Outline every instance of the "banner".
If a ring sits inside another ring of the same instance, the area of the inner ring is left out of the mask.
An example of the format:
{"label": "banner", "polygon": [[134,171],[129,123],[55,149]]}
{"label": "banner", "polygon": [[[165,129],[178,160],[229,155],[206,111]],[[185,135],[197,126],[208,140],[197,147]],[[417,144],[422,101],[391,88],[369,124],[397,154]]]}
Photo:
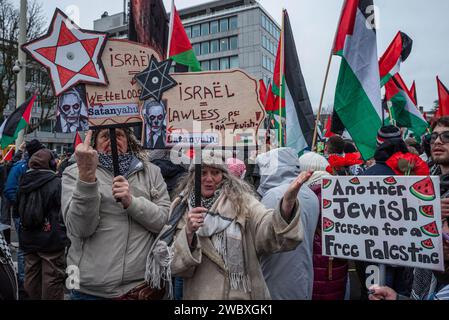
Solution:
{"label": "banner", "polygon": [[230,70],[230,71],[183,73],[171,74],[178,83],[177,87],[164,93],[164,98],[167,102],[167,145],[184,144],[188,145],[198,140],[203,144],[226,146],[236,146],[245,144],[249,146],[256,145],[257,132],[265,118],[265,111],[259,97],[259,83],[241,70]]}
{"label": "banner", "polygon": [[121,124],[138,123],[142,123],[142,118],[140,112],[142,102],[138,101],[142,91],[134,77],[137,74],[148,68],[152,54],[160,61],[160,58],[156,51],[147,46],[125,40],[109,39],[106,45],[102,58],[106,74],[108,75],[109,85],[105,87],[86,85],[86,91],[87,95],[89,126],[103,126]]}
{"label": "banner", "polygon": [[439,177],[396,177],[331,177],[323,179],[322,210],[323,219],[322,224],[323,255],[337,258],[366,261],[375,263],[396,265],[443,271],[444,267]]}

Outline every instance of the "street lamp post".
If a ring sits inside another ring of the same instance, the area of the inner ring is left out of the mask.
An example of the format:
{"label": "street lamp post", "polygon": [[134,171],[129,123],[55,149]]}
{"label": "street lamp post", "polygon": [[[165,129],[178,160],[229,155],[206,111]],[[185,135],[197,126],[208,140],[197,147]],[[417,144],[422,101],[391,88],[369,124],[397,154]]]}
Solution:
{"label": "street lamp post", "polygon": [[[19,30],[18,53],[18,60],[21,66],[21,69],[17,76],[16,91],[16,108],[18,108],[25,102],[26,98],[26,92],[25,88],[26,84],[26,53],[21,50],[21,47],[26,41],[27,6],[27,0],[20,0],[20,11]],[[24,129],[20,132],[16,141],[16,149],[17,151],[24,139]]]}

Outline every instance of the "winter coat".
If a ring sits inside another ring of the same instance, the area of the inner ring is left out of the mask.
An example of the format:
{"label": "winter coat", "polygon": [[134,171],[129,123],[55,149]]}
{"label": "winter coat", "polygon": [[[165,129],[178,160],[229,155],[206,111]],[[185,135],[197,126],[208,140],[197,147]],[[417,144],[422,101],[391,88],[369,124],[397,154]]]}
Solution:
{"label": "winter coat", "polygon": [[116,298],[125,294],[143,282],[147,256],[154,239],[167,221],[170,203],[168,193],[159,168],[148,162],[144,163],[134,158],[128,174],[125,175],[129,182],[132,199],[131,206],[125,210],[121,203],[117,203],[112,194],[113,173],[99,166],[96,172],[97,181],[93,183],[86,183],[78,179],[78,165],[70,166],[64,171],[62,189],[62,210],[67,229],[68,235],[72,243],[67,258],[67,266],[73,265],[79,268],[80,282],[79,292],[105,298]]}
{"label": "winter coat", "polygon": [[[239,214],[236,223],[240,225],[242,232],[242,241],[245,263],[245,270],[250,280],[251,292],[236,291],[230,290],[230,283],[229,274],[221,257],[214,247],[210,238],[197,236],[193,249],[189,247],[186,230],[186,220],[187,212],[178,224],[175,239],[173,244],[174,256],[171,266],[172,275],[184,278],[183,295],[184,300],[265,300],[270,299],[270,294],[264,279],[259,261],[260,256],[267,254],[295,249],[304,236],[300,220],[300,208],[298,202],[295,207],[294,217],[289,224],[281,217],[279,204],[275,210],[269,210],[252,196],[248,195],[246,199],[249,209]],[[211,210],[229,218],[236,218],[236,211],[232,203],[225,195],[221,195]],[[171,208],[175,208],[181,200],[177,198]]]}
{"label": "winter coat", "polygon": [[[261,259],[261,264],[264,276],[272,298],[276,300],[312,300],[313,281],[314,277],[313,270],[313,239],[319,216],[319,211],[320,205],[317,196],[307,186],[303,186],[298,195],[298,200],[301,206],[301,223],[304,233],[303,242],[293,251],[278,253],[270,255],[264,255]],[[268,208],[275,208],[287,190],[292,181],[299,175],[300,171],[298,166],[299,162],[296,153],[294,158],[282,155],[287,149],[279,150],[277,171],[270,175],[265,176],[261,176],[260,189],[262,198],[261,202]],[[266,159],[268,162],[272,159]]]}
{"label": "winter coat", "polygon": [[70,243],[66,235],[66,229],[60,212],[61,206],[61,180],[52,170],[30,170],[22,177],[17,196],[18,200],[15,205],[15,210],[20,214],[18,209],[19,205],[22,201],[26,201],[28,195],[35,192],[40,192],[42,200],[44,216],[50,224],[50,230],[45,232],[42,228],[35,230],[28,230],[22,226],[20,229],[20,247],[25,253],[46,252],[54,252],[64,250]]}
{"label": "winter coat", "polygon": [[4,192],[4,193],[6,197],[11,203],[15,203],[18,189],[20,181],[20,178],[25,174],[28,169],[28,161],[26,160],[21,160],[14,164],[9,173],[8,176],[5,187]]}
{"label": "winter coat", "polygon": [[[312,300],[344,300],[348,273],[348,262],[345,260],[326,257],[322,255],[322,238],[321,209],[320,205],[320,217],[314,234],[313,247],[313,267],[314,271],[313,290],[313,296]],[[321,179],[313,181],[310,181],[309,188],[316,194],[321,204]]]}
{"label": "winter coat", "polygon": [[376,160],[376,164],[369,168],[361,175],[368,176],[388,176],[395,175],[394,171],[385,164],[395,153],[399,152],[408,153],[408,149],[406,143],[401,139],[391,139],[393,140],[388,140],[377,148],[374,158]]}
{"label": "winter coat", "polygon": [[170,195],[172,194],[178,183],[180,178],[188,171],[182,166],[173,164],[171,161],[163,159],[157,159],[152,161],[153,164],[157,166],[161,169],[161,173],[167,185],[167,189]]}

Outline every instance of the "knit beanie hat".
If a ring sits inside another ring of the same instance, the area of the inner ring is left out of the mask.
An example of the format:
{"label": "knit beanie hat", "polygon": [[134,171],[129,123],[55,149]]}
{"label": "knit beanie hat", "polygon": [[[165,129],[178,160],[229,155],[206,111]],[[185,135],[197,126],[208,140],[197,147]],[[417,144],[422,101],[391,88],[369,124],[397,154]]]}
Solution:
{"label": "knit beanie hat", "polygon": [[309,152],[300,157],[299,160],[301,171],[326,171],[326,169],[329,165],[328,161],[322,156],[318,154],[313,152]]}
{"label": "knit beanie hat", "polygon": [[[201,163],[203,167],[209,167],[217,169],[222,171],[226,173],[229,173],[228,166],[227,168],[224,152],[215,150],[207,150],[207,149],[202,151],[202,156]],[[189,171],[193,171],[195,168],[195,160],[194,158],[190,166]]]}
{"label": "knit beanie hat", "polygon": [[42,169],[46,170],[50,170],[50,162],[53,158],[51,151],[47,149],[42,149],[32,154],[34,155],[30,158],[29,165],[30,168],[35,170]]}
{"label": "knit beanie hat", "polygon": [[378,132],[377,137],[377,146],[379,146],[383,144],[386,140],[397,139],[401,139],[401,132],[399,128],[395,126],[389,125],[390,126],[385,126],[381,128]]}
{"label": "knit beanie hat", "polygon": [[247,170],[244,162],[238,159],[234,158],[230,158],[226,160],[226,164],[230,173],[237,177],[237,178],[242,179],[244,178]]}
{"label": "knit beanie hat", "polygon": [[26,144],[26,150],[30,158],[34,155],[33,154],[40,150],[45,148],[45,146],[40,143],[37,139],[34,139]]}

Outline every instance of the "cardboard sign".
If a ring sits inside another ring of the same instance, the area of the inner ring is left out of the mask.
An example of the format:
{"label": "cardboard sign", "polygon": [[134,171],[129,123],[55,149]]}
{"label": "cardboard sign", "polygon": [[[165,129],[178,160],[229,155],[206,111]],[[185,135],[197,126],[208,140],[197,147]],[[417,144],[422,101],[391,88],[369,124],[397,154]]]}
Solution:
{"label": "cardboard sign", "polygon": [[163,94],[167,102],[167,145],[172,146],[178,144],[187,145],[200,143],[204,145],[237,146],[242,143],[250,146],[256,144],[256,135],[258,130],[265,118],[265,111],[259,99],[259,83],[241,70],[229,70],[231,71],[187,73],[176,73],[171,76],[179,83],[177,87]]}
{"label": "cardboard sign", "polygon": [[139,109],[140,102],[139,99],[142,90],[134,78],[136,74],[140,73],[148,67],[153,54],[158,60],[160,58],[156,51],[147,46],[125,40],[112,39],[107,42],[102,58],[105,70],[108,76],[109,84],[107,87],[102,87],[87,85],[86,89],[88,105],[89,126],[103,126],[120,124],[141,123],[142,119]]}
{"label": "cardboard sign", "polygon": [[323,179],[322,202],[322,227],[323,255],[345,259],[366,261],[383,264],[396,265],[443,271],[444,267],[439,177],[396,177],[331,177]]}

